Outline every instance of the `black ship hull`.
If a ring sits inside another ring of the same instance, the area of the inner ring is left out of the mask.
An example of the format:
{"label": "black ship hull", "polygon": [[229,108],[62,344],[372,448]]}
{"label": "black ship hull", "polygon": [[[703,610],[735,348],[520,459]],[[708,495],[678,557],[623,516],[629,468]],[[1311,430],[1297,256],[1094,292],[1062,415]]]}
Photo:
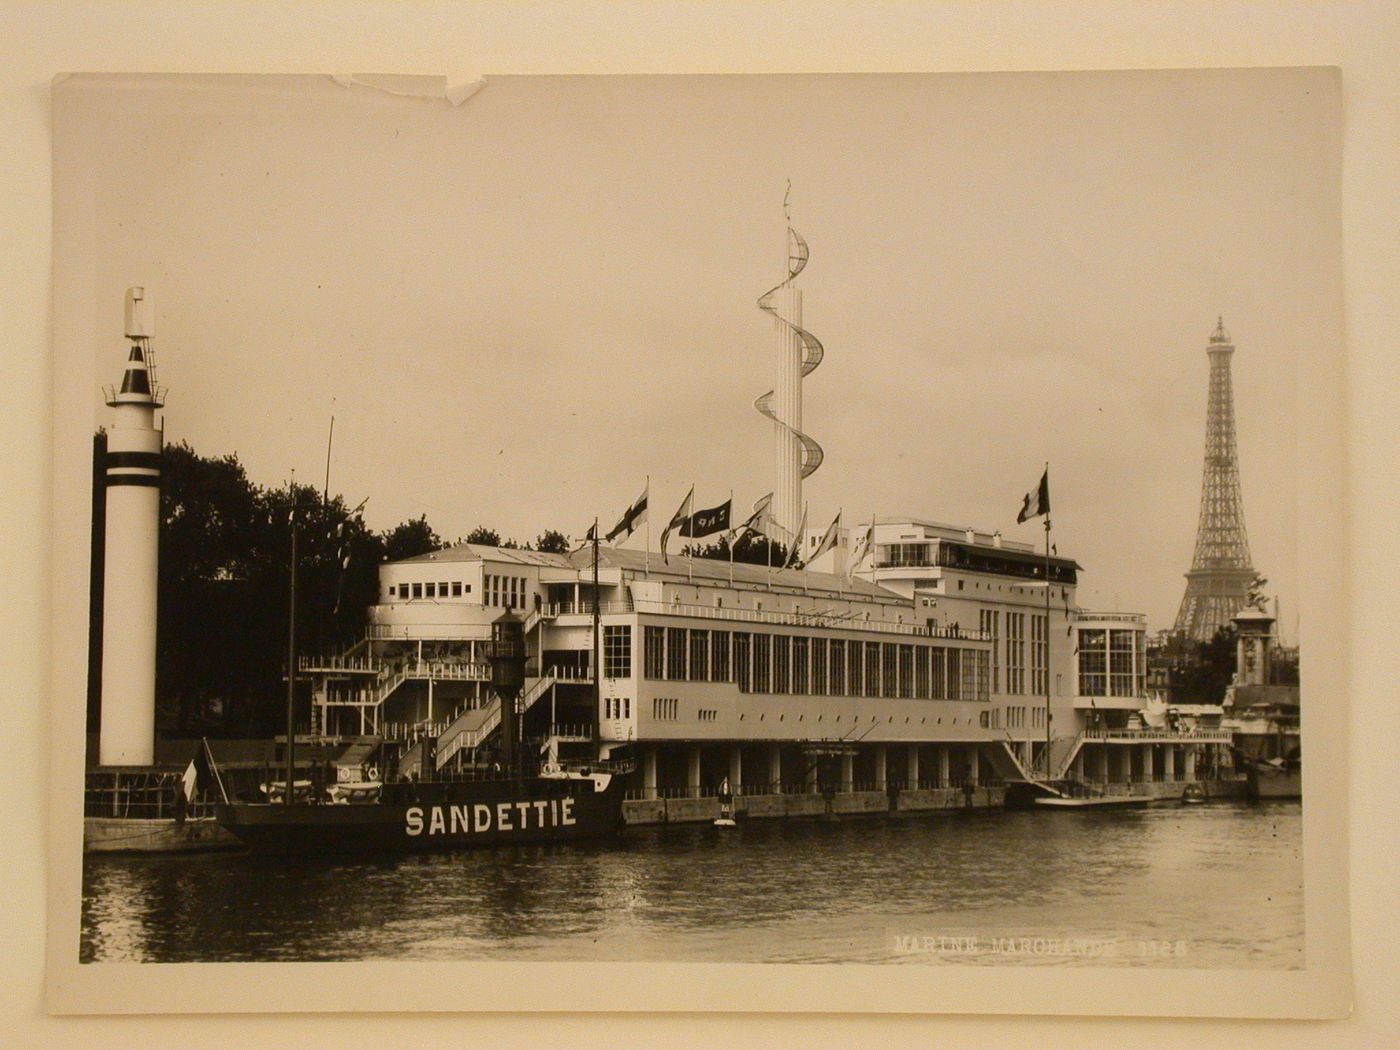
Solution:
{"label": "black ship hull", "polygon": [[257,852],[313,856],[352,853],[404,853],[547,842],[567,842],[601,838],[617,834],[623,828],[622,805],[624,790],[622,777],[574,778],[527,777],[517,781],[476,781],[386,785],[378,802],[340,804],[257,802],[233,802],[216,806],[216,816],[221,826]]}

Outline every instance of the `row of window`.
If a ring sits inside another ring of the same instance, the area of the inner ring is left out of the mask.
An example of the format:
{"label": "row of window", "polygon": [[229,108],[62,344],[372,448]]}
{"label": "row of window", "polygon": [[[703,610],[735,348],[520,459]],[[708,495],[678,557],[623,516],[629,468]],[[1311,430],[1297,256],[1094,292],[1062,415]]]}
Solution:
{"label": "row of window", "polygon": [[625,719],[630,718],[630,698],[624,697],[622,698],[604,698],[604,717],[608,719]]}
{"label": "row of window", "polygon": [[[1048,687],[1049,660],[1047,618],[1043,615],[1030,615],[1018,612],[1007,612],[1005,616],[1006,630],[1006,694],[1025,695],[1028,690],[1035,695],[1043,695]],[[999,653],[1002,644],[998,632],[1000,614],[983,612],[983,622],[990,621],[990,627],[983,627],[993,634],[993,653]],[[1029,653],[1029,684],[1027,677],[1027,661],[1028,649],[1026,633],[1028,618],[1030,626]],[[993,671],[994,682],[998,675]]]}
{"label": "row of window", "polygon": [[471,586],[460,581],[437,581],[408,583],[387,586],[387,594],[388,598],[410,599],[460,597],[471,592]]}
{"label": "row of window", "polygon": [[485,574],[483,578],[484,590],[484,605],[491,607],[502,607],[514,609],[525,607],[526,580],[522,577]]}
{"label": "row of window", "polygon": [[631,647],[632,631],[630,625],[608,625],[603,627],[603,666],[605,678],[631,678]]}
{"label": "row of window", "polygon": [[990,655],[986,650],[910,643],[873,642],[761,633],[644,626],[644,676],[652,680],[732,682],[743,692],[758,693],[859,696],[896,698],[987,700],[990,681]]}
{"label": "row of window", "polygon": [[1145,672],[1145,651],[1135,649],[1135,632],[1130,630],[1087,629],[1079,631],[1079,694],[1087,696],[1139,696],[1138,681]]}

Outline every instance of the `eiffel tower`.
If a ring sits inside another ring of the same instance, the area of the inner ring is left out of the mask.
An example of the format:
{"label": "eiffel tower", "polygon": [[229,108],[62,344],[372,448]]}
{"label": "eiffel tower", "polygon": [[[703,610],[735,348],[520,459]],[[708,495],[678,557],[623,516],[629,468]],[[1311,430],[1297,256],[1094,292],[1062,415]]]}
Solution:
{"label": "eiffel tower", "polygon": [[1256,573],[1251,563],[1240,487],[1230,362],[1235,349],[1220,318],[1206,349],[1210,363],[1209,392],[1202,495],[1196,544],[1191,570],[1186,574],[1187,586],[1175,621],[1174,632],[1197,641],[1207,641],[1245,605]]}

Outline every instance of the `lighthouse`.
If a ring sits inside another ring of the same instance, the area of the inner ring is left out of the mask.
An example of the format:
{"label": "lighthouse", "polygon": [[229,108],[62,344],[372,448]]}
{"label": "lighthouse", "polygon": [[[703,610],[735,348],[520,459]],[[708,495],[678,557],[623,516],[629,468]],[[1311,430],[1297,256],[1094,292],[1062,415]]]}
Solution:
{"label": "lighthouse", "polygon": [[153,330],[149,303],[141,286],[126,292],[125,331],[130,346],[120,387],[105,387],[106,403],[115,412],[107,436],[104,470],[105,504],[104,575],[99,760],[102,765],[152,765],[154,754],[157,582],[162,434],[155,417],[163,402],[163,392],[156,384],[150,342]]}

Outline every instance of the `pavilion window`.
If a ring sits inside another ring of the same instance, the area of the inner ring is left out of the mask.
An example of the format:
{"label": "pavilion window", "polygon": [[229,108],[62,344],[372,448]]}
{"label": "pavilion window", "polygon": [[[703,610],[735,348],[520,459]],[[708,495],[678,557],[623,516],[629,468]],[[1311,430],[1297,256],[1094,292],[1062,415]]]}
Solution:
{"label": "pavilion window", "polygon": [[790,638],[785,635],[775,635],[773,639],[773,693],[790,693]]}
{"label": "pavilion window", "polygon": [[734,680],[740,691],[746,693],[752,691],[751,666],[751,635],[746,632],[734,632],[733,637],[733,652],[732,656]]}
{"label": "pavilion window", "polygon": [[644,646],[645,676],[649,679],[659,680],[665,678],[665,640],[664,629],[658,626],[645,626],[644,631]]}
{"label": "pavilion window", "polygon": [[1107,632],[1101,629],[1086,629],[1078,632],[1079,656],[1079,695],[1088,696],[1107,696]]}
{"label": "pavilion window", "polygon": [[898,655],[899,662],[898,675],[898,696],[902,698],[912,698],[914,689],[914,677],[913,673],[914,653],[914,646],[910,644],[900,644]]}
{"label": "pavilion window", "polygon": [[962,650],[955,648],[950,648],[946,651],[947,663],[947,700],[958,700],[962,698]]}
{"label": "pavilion window", "polygon": [[687,676],[687,633],[685,628],[667,628],[667,678],[674,681],[685,680]]}
{"label": "pavilion window", "polygon": [[711,671],[710,680],[719,682],[731,682],[733,678],[730,669],[729,632],[716,630],[710,632],[710,649]]}
{"label": "pavilion window", "polygon": [[693,681],[709,681],[709,632],[704,630],[697,630],[692,629],[689,633],[689,661],[688,678]]}
{"label": "pavilion window", "polygon": [[770,671],[771,635],[757,633],[752,636],[753,657],[752,680],[754,693],[770,693]]}

